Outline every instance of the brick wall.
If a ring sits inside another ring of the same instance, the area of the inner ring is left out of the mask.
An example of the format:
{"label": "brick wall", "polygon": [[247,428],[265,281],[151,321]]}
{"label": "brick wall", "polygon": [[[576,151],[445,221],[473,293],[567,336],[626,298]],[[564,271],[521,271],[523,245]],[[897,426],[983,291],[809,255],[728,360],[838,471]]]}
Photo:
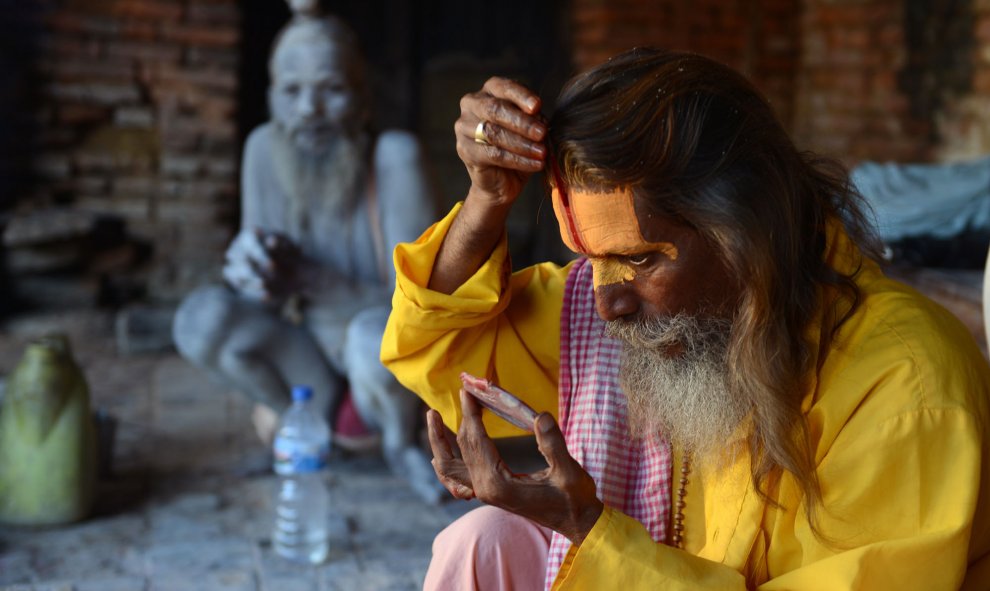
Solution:
{"label": "brick wall", "polygon": [[35,122],[32,189],[13,204],[15,213],[66,206],[89,212],[121,216],[131,237],[151,245],[151,261],[130,272],[140,275],[152,299],[173,299],[215,274],[224,243],[229,239],[231,207],[235,202],[239,153],[236,113],[240,9],[234,0],[46,0],[31,18],[39,20],[40,37],[35,49],[33,117]]}
{"label": "brick wall", "polygon": [[924,0],[574,0],[572,22],[575,66],[582,70],[620,51],[641,44],[701,52],[741,70],[759,86],[774,105],[799,146],[836,156],[850,164],[863,160],[938,161],[972,157],[990,152],[990,0],[963,0],[951,3],[935,3]]}
{"label": "brick wall", "polygon": [[792,115],[799,46],[798,30],[799,4],[797,0],[573,0],[572,32],[575,66],[579,71],[592,66],[622,51],[637,46],[656,46],[669,49],[699,52],[736,68],[754,80],[775,107],[783,121],[791,121]]}
{"label": "brick wall", "polygon": [[923,161],[930,157],[935,132],[932,115],[935,104],[923,98],[934,79],[923,63],[910,63],[905,22],[905,2],[901,0],[862,0],[837,3],[824,0],[808,0],[801,22],[803,56],[797,85],[794,127],[795,137],[800,144],[820,152],[838,156],[850,163],[865,160]]}

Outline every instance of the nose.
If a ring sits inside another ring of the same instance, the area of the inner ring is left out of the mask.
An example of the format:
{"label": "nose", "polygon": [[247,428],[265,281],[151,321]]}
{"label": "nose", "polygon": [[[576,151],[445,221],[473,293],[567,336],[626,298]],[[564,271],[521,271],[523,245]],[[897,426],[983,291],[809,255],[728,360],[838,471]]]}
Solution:
{"label": "nose", "polygon": [[635,314],[639,311],[639,301],[634,291],[629,285],[622,283],[599,286],[595,291],[595,302],[598,315],[605,321],[611,321]]}
{"label": "nose", "polygon": [[296,106],[298,114],[304,118],[309,118],[317,114],[319,109],[319,103],[317,94],[313,89],[303,88],[299,93]]}

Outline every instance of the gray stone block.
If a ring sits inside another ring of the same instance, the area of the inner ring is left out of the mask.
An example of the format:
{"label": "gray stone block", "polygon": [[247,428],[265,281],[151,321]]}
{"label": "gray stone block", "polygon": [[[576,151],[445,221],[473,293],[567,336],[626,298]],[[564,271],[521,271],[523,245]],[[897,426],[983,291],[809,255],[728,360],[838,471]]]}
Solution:
{"label": "gray stone block", "polygon": [[173,346],[171,330],[172,319],[176,309],[172,306],[137,305],[126,308],[118,313],[115,322],[115,332],[118,352],[123,355],[128,355],[169,351]]}

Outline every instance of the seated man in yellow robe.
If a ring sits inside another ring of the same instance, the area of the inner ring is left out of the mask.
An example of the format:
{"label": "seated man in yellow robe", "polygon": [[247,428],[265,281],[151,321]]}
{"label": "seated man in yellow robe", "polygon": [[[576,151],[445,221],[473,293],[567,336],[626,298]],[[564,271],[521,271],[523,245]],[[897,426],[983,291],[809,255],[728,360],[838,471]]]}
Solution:
{"label": "seated man in yellow robe", "polygon": [[[543,588],[566,589],[983,589],[990,580],[990,369],[967,331],[947,311],[881,273],[875,236],[841,166],[795,148],[764,98],[741,75],[702,56],[641,49],[625,53],[569,82],[548,124],[540,115],[540,98],[514,82],[493,77],[480,92],[464,96],[456,128],[458,151],[473,181],[466,199],[415,243],[398,245],[394,257],[398,278],[381,357],[397,378],[431,404],[428,416],[435,471],[452,495],[489,504],[454,523],[437,538],[426,588]],[[511,274],[503,222],[529,174],[547,169],[562,239],[582,257],[565,267],[544,263]],[[541,412],[532,424],[547,470],[517,475],[506,467],[489,437],[522,433],[459,392],[461,370],[491,379]]]}

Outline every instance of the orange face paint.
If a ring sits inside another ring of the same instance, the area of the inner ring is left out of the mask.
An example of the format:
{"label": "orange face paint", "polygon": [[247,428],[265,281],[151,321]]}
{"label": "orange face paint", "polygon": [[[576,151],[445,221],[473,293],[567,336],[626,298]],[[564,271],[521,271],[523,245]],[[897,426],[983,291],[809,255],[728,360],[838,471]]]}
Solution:
{"label": "orange face paint", "polygon": [[559,191],[559,185],[552,190],[552,203],[560,228],[561,236],[566,246],[573,251],[586,255],[591,259],[594,272],[595,287],[628,281],[635,278],[635,268],[615,258],[617,256],[627,256],[659,251],[675,261],[678,255],[677,247],[668,242],[649,242],[643,236],[635,211],[633,194],[627,187],[610,192],[567,191],[564,195]]}
{"label": "orange face paint", "polygon": [[596,290],[600,286],[626,282],[635,279],[636,275],[636,271],[634,267],[616,258],[604,257],[589,257],[591,263],[593,272],[593,285]]}

